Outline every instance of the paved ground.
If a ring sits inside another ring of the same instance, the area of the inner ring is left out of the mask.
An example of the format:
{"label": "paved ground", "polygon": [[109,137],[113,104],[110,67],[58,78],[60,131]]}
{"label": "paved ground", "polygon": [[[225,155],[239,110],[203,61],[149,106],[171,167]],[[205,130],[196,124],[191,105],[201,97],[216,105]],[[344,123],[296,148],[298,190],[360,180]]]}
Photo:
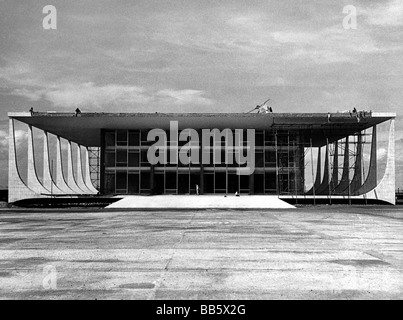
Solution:
{"label": "paved ground", "polygon": [[[403,299],[403,213],[401,207],[331,207],[310,207],[288,210],[254,211],[201,211],[157,212],[99,211],[21,212],[0,211],[0,298],[61,299],[245,299]],[[397,218],[382,216],[388,213]],[[379,215],[365,214],[369,212]]]}

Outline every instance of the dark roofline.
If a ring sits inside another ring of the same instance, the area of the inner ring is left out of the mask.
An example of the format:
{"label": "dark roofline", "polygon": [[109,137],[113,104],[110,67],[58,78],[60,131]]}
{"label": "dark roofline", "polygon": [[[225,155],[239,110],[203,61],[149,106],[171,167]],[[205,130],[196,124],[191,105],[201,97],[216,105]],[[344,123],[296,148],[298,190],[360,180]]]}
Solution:
{"label": "dark roofline", "polygon": [[[348,112],[310,113],[275,113],[277,112],[269,113],[215,113],[164,113],[160,112],[148,113],[143,112],[125,113],[90,112],[81,112],[79,116],[86,117],[214,117],[218,116],[239,117],[245,117],[252,118],[256,117],[299,118],[313,118],[327,116],[330,114],[331,117],[342,118],[350,118],[351,114]],[[45,112],[39,111],[32,114],[29,112],[9,112],[8,116],[13,118],[18,117],[29,117],[33,116],[38,117],[57,117],[76,116],[75,112],[57,112],[49,111]],[[384,117],[395,118],[396,114],[395,113],[364,111],[358,111],[368,117]]]}

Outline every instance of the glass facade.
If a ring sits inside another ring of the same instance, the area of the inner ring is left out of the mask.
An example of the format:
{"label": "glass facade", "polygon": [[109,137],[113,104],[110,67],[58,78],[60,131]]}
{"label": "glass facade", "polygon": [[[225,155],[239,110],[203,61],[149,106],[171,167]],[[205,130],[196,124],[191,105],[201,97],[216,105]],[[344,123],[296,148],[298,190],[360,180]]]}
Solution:
{"label": "glass facade", "polygon": [[[208,151],[211,164],[200,164],[202,155],[201,148],[201,137],[199,142],[192,141],[190,146],[197,156],[197,163],[183,164],[180,160],[177,164],[169,162],[171,151],[167,151],[167,163],[151,165],[147,158],[148,150],[156,141],[147,141],[148,130],[103,130],[102,159],[103,194],[196,194],[196,185],[198,185],[200,193],[205,194],[245,193],[250,194],[300,194],[304,192],[304,148],[298,141],[298,132],[265,130],[255,130],[255,169],[252,175],[237,175],[237,170],[241,167],[234,160],[232,163],[224,161],[227,152],[221,149],[221,163],[214,163],[215,155],[212,148]],[[177,146],[177,152],[190,141],[179,141],[167,133],[167,147]],[[228,157],[234,159],[234,150],[229,150]],[[221,139],[220,143],[223,149],[225,145],[225,139]],[[244,130],[244,141],[246,141],[246,130]]]}

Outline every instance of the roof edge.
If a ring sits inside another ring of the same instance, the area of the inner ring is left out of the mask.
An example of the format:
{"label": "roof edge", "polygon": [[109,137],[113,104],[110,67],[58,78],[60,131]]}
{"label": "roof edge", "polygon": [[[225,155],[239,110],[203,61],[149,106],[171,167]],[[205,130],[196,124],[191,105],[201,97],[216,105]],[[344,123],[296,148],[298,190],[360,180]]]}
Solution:
{"label": "roof edge", "polygon": [[[305,113],[301,112],[297,113],[289,112],[291,113],[270,113],[266,114],[250,113],[162,113],[158,112],[152,113],[143,112],[123,113],[88,112],[82,112],[81,116],[93,117],[106,116],[108,117],[113,116],[119,117],[138,116],[176,116],[180,117],[193,116],[244,116],[257,117],[265,116],[290,117],[294,116],[298,117],[303,116],[307,117],[312,116],[326,116],[329,114],[333,116],[338,116],[349,115],[349,112],[336,112],[330,113],[326,112],[310,113]],[[73,112],[66,112],[46,111],[44,112],[35,112],[32,116],[31,112],[8,112],[8,118],[17,118],[37,116],[52,117],[72,116],[76,114]],[[370,117],[377,118],[396,118],[396,113],[390,112],[373,112],[363,111],[370,114]]]}

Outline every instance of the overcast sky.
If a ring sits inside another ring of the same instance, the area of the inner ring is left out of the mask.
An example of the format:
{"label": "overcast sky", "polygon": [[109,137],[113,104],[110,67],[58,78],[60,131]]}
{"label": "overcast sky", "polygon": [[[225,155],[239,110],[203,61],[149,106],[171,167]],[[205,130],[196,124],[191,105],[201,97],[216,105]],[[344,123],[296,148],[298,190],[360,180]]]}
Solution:
{"label": "overcast sky", "polygon": [[[84,111],[126,112],[245,112],[270,97],[275,112],[335,112],[354,108],[378,111],[400,112],[403,99],[403,0],[340,1],[330,0],[306,1],[205,1],[199,0],[171,1],[137,0],[133,1],[85,0],[76,1],[36,0],[0,0],[0,139],[5,139],[7,131],[7,111],[26,111],[32,106],[37,110],[73,111],[78,106]],[[49,3],[57,8],[57,30],[44,30],[42,8]],[[354,5],[358,10],[357,30],[343,28],[344,5]],[[402,137],[399,120],[397,128],[398,137]],[[0,147],[6,147],[6,141],[0,142]],[[0,161],[5,161],[6,156],[2,155]]]}

